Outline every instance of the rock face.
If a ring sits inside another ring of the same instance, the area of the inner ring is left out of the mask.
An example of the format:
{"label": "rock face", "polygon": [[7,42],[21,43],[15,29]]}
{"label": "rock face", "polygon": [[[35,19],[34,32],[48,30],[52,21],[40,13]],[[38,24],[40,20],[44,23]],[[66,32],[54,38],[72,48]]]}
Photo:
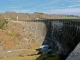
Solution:
{"label": "rock face", "polygon": [[[42,42],[43,42],[45,38],[46,32],[47,28],[46,30],[46,25],[44,23],[40,22],[21,22],[13,21],[9,21],[7,27],[7,29],[2,30],[1,28],[0,31],[0,35],[1,33],[0,38],[0,50],[1,54],[0,52],[0,57],[7,57],[19,55],[20,53],[16,53],[18,49],[18,52],[20,52],[20,49],[24,50],[27,49],[34,49],[32,50],[39,48],[40,46],[41,44],[42,46]],[[6,53],[9,52],[13,52],[9,54],[10,53]],[[14,51],[15,49],[15,53]],[[6,52],[4,52],[5,50]]]}
{"label": "rock face", "polygon": [[67,58],[66,60],[80,60],[80,42],[76,47],[70,54]]}
{"label": "rock face", "polygon": [[[42,22],[25,22],[23,23],[22,23],[24,27],[23,29],[25,34],[26,32],[26,35],[32,33],[35,37],[36,35],[36,39],[37,38],[40,45],[42,45],[42,43],[44,40],[46,35],[47,29],[46,25]],[[33,38],[31,37],[30,37],[31,39]]]}
{"label": "rock face", "polygon": [[[36,44],[39,44],[37,45],[36,46],[40,45],[38,46],[42,45],[42,41],[43,42],[45,38],[46,32],[47,28],[46,30],[46,25],[44,23],[40,22],[20,22],[12,21],[8,21],[8,23],[6,29],[2,30],[1,28],[0,31],[0,35],[1,33],[0,38],[0,52],[3,48],[4,50],[13,49],[19,49],[28,48],[28,46],[32,47],[35,48],[35,43]],[[34,44],[34,47],[33,46]]]}

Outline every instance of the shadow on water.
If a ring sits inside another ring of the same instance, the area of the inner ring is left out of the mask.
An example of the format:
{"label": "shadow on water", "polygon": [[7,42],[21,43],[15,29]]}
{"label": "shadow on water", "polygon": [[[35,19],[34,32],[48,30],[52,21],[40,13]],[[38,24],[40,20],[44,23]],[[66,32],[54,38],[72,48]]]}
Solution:
{"label": "shadow on water", "polygon": [[48,31],[47,29],[47,33],[44,41],[42,45],[46,45],[45,44],[49,45],[52,50],[52,53],[50,54],[42,54],[35,60],[65,60],[69,54],[73,51],[76,46],[80,41],[80,36],[79,38],[80,34],[80,22],[70,21],[52,21],[44,23],[46,24]]}

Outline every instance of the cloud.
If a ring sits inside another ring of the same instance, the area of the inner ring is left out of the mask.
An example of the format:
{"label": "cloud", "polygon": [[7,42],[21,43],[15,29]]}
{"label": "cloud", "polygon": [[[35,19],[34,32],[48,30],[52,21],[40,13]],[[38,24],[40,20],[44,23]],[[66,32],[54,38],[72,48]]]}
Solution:
{"label": "cloud", "polygon": [[77,2],[80,2],[80,0],[77,0]]}
{"label": "cloud", "polygon": [[31,13],[35,12],[35,10],[27,9],[14,9],[9,11],[13,11],[19,13]]}
{"label": "cloud", "polygon": [[71,14],[76,15],[80,15],[80,8],[65,8],[67,9],[62,9],[50,10],[46,11],[47,13],[58,14]]}
{"label": "cloud", "polygon": [[17,7],[6,7],[8,8],[15,9],[19,7]]}
{"label": "cloud", "polygon": [[56,4],[60,1],[58,0],[53,1],[55,0],[48,0],[45,2],[41,2],[33,7],[31,7],[35,9],[36,8],[49,8],[47,7],[51,8],[49,7],[54,7],[55,5]]}
{"label": "cloud", "polygon": [[73,5],[67,6],[71,8],[76,7],[80,7],[80,4],[75,4]]}

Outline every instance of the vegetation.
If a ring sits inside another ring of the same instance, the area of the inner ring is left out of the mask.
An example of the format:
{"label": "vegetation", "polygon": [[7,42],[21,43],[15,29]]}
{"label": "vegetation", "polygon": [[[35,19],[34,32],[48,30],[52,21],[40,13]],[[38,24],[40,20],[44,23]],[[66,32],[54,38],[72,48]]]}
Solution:
{"label": "vegetation", "polygon": [[7,58],[1,59],[0,60],[65,60],[63,56],[59,54],[52,54],[46,55],[48,54],[41,54],[43,55],[39,55],[27,56],[19,55],[19,56]]}
{"label": "vegetation", "polygon": [[0,45],[2,45],[3,40],[1,38],[0,41]]}
{"label": "vegetation", "polygon": [[13,57],[1,59],[0,60],[37,60],[35,59],[39,56],[26,56],[22,57],[16,56],[17,57]]}
{"label": "vegetation", "polygon": [[5,25],[9,22],[5,20],[4,17],[3,18],[0,14],[0,29],[3,29],[4,25]]}
{"label": "vegetation", "polygon": [[66,15],[68,16],[64,16],[64,18],[75,18],[73,19],[78,18],[78,16],[70,15]]}
{"label": "vegetation", "polygon": [[19,55],[20,57],[24,57],[24,55],[22,54]]}
{"label": "vegetation", "polygon": [[[3,14],[5,17],[5,19],[9,20],[30,20],[38,18],[41,19],[57,19],[61,18],[59,19],[64,18],[64,19],[67,18],[65,19],[70,18],[75,18],[73,19],[78,18],[80,18],[80,16],[72,15],[62,15],[50,14],[46,14],[42,12],[35,12],[32,14],[26,13],[22,13],[10,12],[8,11]],[[17,18],[18,16],[18,19]]]}
{"label": "vegetation", "polygon": [[34,12],[34,14],[41,14],[41,15],[45,13],[39,12]]}
{"label": "vegetation", "polygon": [[8,34],[12,37],[15,37],[15,34],[11,32]]}
{"label": "vegetation", "polygon": [[65,57],[63,55],[57,54],[43,54],[39,56],[36,60],[42,60],[40,59],[45,60],[65,60]]}

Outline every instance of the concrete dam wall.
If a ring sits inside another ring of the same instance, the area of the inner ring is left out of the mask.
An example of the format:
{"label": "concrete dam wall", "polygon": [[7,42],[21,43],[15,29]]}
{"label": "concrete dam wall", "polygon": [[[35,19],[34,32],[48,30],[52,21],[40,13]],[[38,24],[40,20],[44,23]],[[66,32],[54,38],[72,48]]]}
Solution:
{"label": "concrete dam wall", "polygon": [[48,25],[46,24],[48,29],[47,33],[45,37],[45,39],[43,43],[43,44],[47,44],[50,45],[51,49],[52,49],[53,53],[63,54],[64,55],[68,55],[76,46],[79,42],[80,40],[80,36],[79,38],[80,34],[80,28],[78,23],[71,21],[72,22],[67,21],[61,22],[63,21],[51,21],[53,22],[49,22]]}
{"label": "concrete dam wall", "polygon": [[[71,51],[73,51],[76,46],[80,41],[80,36],[79,38],[80,34],[80,24],[79,19],[75,20],[76,19],[69,19],[71,20],[67,19],[66,20],[64,19],[56,20],[52,19],[54,20],[31,20],[26,22],[30,22],[35,23],[37,22],[37,24],[36,25],[40,30],[37,32],[36,31],[38,30],[35,31],[36,33],[36,37],[37,36],[41,34],[42,31],[43,33],[45,37],[43,38],[42,36],[43,39],[38,40],[40,41],[42,45],[46,44],[50,45],[51,48],[53,53],[56,53],[64,55],[69,55]],[[44,26],[42,27],[45,29],[41,30],[43,28],[40,28],[40,26],[41,26]],[[38,21],[40,23],[41,23],[39,27],[39,24],[38,26]],[[41,38],[41,36],[40,36],[37,38]]]}

